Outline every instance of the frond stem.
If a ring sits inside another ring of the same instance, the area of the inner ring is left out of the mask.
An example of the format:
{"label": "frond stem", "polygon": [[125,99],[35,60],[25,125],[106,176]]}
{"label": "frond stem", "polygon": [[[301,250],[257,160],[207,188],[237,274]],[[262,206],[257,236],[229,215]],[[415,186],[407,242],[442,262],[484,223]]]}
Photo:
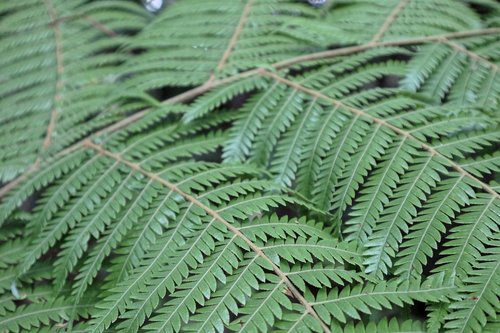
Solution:
{"label": "frond stem", "polygon": [[59,24],[58,17],[56,13],[51,0],[43,0],[48,12],[50,19],[53,24],[51,24],[54,32],[55,47],[56,67],[56,80],[54,98],[54,105],[51,112],[49,123],[46,134],[43,144],[43,150],[47,150],[51,144],[53,131],[55,130],[56,123],[58,110],[56,104],[61,100],[61,96],[60,91],[63,85],[62,78],[64,71],[63,53],[62,40],[62,35],[61,30]]}
{"label": "frond stem", "polygon": [[[51,21],[51,25],[54,31],[56,64],[56,81],[55,88],[54,103],[58,102],[61,99],[60,90],[63,84],[61,77],[64,72],[62,41],[62,34],[59,25],[59,19],[52,4],[51,0],[43,0],[44,3]],[[4,186],[0,190],[0,199],[17,186],[20,183],[27,179],[29,175],[39,170],[41,166],[42,159],[40,155],[39,155],[29,169],[20,176]],[[53,131],[55,130],[57,117],[57,108],[54,106],[51,112],[49,122],[42,147],[43,152],[47,150],[51,144]]]}
{"label": "frond stem", "polygon": [[489,28],[487,29],[473,30],[421,37],[412,38],[382,42],[370,43],[359,45],[345,47],[324,51],[318,52],[296,57],[278,62],[272,65],[273,68],[280,69],[284,68],[303,62],[328,58],[355,53],[376,47],[399,46],[422,44],[439,41],[445,39],[449,40],[450,39],[463,38],[484,35],[489,35],[500,34],[500,28]]}
{"label": "frond stem", "polygon": [[375,34],[370,42],[371,43],[375,43],[379,41],[380,39],[395,21],[398,15],[403,11],[405,7],[409,4],[410,0],[401,0],[400,2],[389,15],[386,19],[381,27]]}
{"label": "frond stem", "polygon": [[[216,67],[218,71],[222,70],[224,66],[229,58],[239,39],[240,35],[243,30],[245,24],[251,11],[254,0],[249,0],[244,7],[241,15],[237,25],[227,47],[222,56],[222,57]],[[212,73],[208,82],[215,80],[215,75]]]}
{"label": "frond stem", "polygon": [[119,35],[118,34],[100,22],[94,19],[90,16],[84,16],[83,19],[88,22],[94,27],[104,33],[110,37],[116,37]]}
{"label": "frond stem", "polygon": [[115,37],[119,35],[118,34],[106,26],[102,23],[96,20],[92,17],[88,15],[85,15],[80,14],[76,15],[70,15],[57,17],[56,19],[51,21],[49,24],[52,25],[74,20],[82,19],[88,22],[94,27],[99,30],[111,37]]}
{"label": "frond stem", "polygon": [[0,189],[0,198],[4,197],[7,194],[12,190],[17,187],[17,185],[23,182],[28,179],[29,176],[33,173],[39,170],[42,162],[40,157],[38,157],[35,161],[33,165],[30,167],[22,174],[21,175],[10,182],[6,184],[2,187]]}

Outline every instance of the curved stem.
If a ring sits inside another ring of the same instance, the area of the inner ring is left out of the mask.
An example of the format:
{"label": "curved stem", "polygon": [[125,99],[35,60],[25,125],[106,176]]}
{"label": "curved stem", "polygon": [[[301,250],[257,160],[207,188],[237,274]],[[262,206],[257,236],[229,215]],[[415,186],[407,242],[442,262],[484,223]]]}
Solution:
{"label": "curved stem", "polygon": [[371,43],[371,42],[360,45],[345,47],[324,51],[308,54],[309,55],[300,56],[285,60],[274,64],[273,67],[280,69],[288,67],[303,62],[328,58],[355,53],[376,47],[399,46],[423,44],[440,41],[444,39],[452,39],[486,35],[500,34],[500,28],[490,28],[488,29],[474,30],[428,36],[424,37],[411,38],[391,41]]}

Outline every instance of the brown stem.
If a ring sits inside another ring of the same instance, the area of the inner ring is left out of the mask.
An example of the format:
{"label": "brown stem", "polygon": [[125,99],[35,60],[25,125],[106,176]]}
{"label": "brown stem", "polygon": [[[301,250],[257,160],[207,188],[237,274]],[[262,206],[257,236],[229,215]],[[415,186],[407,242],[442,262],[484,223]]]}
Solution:
{"label": "brown stem", "polygon": [[488,185],[465,170],[458,164],[447,158],[432,147],[414,137],[410,133],[395,126],[383,120],[361,110],[347,105],[338,100],[332,98],[312,89],[307,88],[294,81],[289,80],[278,75],[261,69],[260,74],[271,78],[277,81],[287,85],[295,89],[306,93],[314,97],[328,101],[337,107],[342,107],[352,113],[365,118],[373,122],[390,129],[397,134],[403,137],[411,140],[419,144],[422,149],[434,156],[439,156],[447,161],[453,169],[462,175],[468,177],[478,183],[483,189],[485,191],[497,198],[500,198],[500,195]]}
{"label": "brown stem", "polygon": [[28,175],[29,176],[40,169],[41,162],[41,158],[39,156],[35,161],[33,165],[21,175],[10,182],[8,183],[4,186],[0,188],[0,198],[4,197],[7,194],[12,190],[17,187],[17,185],[28,179]]}
{"label": "brown stem", "polygon": [[240,230],[227,221],[214,210],[202,203],[197,198],[186,193],[180,189],[174,184],[166,180],[159,175],[145,170],[138,164],[126,160],[120,155],[107,150],[101,146],[92,142],[89,138],[83,144],[84,147],[89,148],[126,166],[163,185],[171,191],[177,193],[182,196],[185,200],[202,209],[210,216],[214,219],[224,224],[227,229],[240,238],[259,256],[268,262],[272,267],[274,272],[284,283],[292,294],[305,308],[309,314],[319,322],[325,332],[331,333],[328,327],[319,317],[312,306],[297,289],[282,270],[264,253],[262,249],[245,236]]}
{"label": "brown stem", "polygon": [[470,37],[484,35],[500,34],[500,28],[491,28],[486,29],[466,31],[444,34],[398,40],[365,44],[335,49],[326,51],[318,52],[296,57],[273,64],[273,68],[280,69],[285,68],[303,62],[328,58],[355,53],[376,47],[399,46],[422,44],[439,41],[443,39],[452,39]]}
{"label": "brown stem", "polygon": [[249,0],[245,6],[241,15],[238,23],[228,45],[224,53],[217,66],[217,70],[221,70],[224,66],[237,43],[240,35],[242,31],[250,13],[254,0]]}
{"label": "brown stem", "polygon": [[108,27],[94,19],[90,16],[84,16],[83,19],[87,21],[93,26],[97,29],[104,33],[110,37],[117,37],[118,35],[117,33],[110,29]]}
{"label": "brown stem", "polygon": [[54,105],[50,117],[49,124],[47,129],[45,138],[43,144],[43,150],[47,150],[51,144],[53,131],[55,130],[58,110],[56,105],[61,99],[60,91],[63,85],[62,78],[64,71],[63,55],[62,40],[62,35],[57,15],[52,4],[51,0],[44,0],[50,19],[53,24],[50,24],[54,31],[55,48],[56,64],[56,79],[54,101],[53,100]]}
{"label": "brown stem", "polygon": [[43,142],[43,149],[46,151],[51,144],[52,138],[52,134],[54,130],[56,125],[57,113],[57,108],[54,107],[52,111],[51,110],[51,114],[48,127],[47,128],[46,134],[45,138]]}
{"label": "brown stem", "polygon": [[384,34],[390,27],[396,19],[400,12],[404,10],[405,6],[411,1],[409,0],[401,0],[400,2],[394,9],[386,19],[381,27],[375,34],[370,42],[371,43],[375,43],[379,41],[380,39]]}

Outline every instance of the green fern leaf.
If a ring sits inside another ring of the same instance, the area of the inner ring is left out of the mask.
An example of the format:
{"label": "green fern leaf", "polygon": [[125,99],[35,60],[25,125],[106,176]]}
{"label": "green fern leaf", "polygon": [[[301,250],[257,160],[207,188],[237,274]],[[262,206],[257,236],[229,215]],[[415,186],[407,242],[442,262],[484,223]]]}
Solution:
{"label": "green fern leaf", "polygon": [[0,308],[0,332],[275,332],[497,332],[499,328],[499,178],[498,129],[500,5],[491,0],[392,0],[388,1],[196,0],[165,1],[156,10],[148,0],[141,6],[137,1],[23,0],[0,2]]}

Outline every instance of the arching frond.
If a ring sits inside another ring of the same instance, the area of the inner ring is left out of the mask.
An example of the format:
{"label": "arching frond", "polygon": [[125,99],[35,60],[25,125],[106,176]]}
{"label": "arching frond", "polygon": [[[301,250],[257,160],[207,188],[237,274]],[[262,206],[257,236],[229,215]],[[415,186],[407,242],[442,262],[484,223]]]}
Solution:
{"label": "arching frond", "polygon": [[498,75],[500,7],[492,0],[447,1],[427,0],[376,1],[208,0],[165,1],[162,9],[152,14],[136,1],[24,0],[0,3],[0,120],[0,331],[13,332],[306,332],[498,332],[500,200],[498,141]]}

